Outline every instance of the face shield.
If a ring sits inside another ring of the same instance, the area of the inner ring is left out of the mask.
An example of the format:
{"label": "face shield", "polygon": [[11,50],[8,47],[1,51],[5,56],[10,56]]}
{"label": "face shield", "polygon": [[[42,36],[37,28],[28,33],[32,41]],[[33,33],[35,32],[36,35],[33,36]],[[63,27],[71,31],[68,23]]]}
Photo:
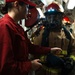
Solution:
{"label": "face shield", "polygon": [[63,14],[59,12],[55,11],[57,10],[51,9],[53,10],[49,10],[49,11],[45,13],[46,19],[46,25],[50,27],[49,28],[53,29],[56,28],[60,28],[62,24],[62,22]]}

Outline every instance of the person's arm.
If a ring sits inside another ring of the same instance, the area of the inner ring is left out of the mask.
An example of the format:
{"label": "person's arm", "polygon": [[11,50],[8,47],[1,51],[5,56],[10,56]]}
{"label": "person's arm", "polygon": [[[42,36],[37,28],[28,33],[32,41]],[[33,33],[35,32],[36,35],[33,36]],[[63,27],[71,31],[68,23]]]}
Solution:
{"label": "person's arm", "polygon": [[42,54],[46,54],[50,53],[50,52],[54,54],[59,53],[60,53],[62,49],[57,47],[49,48],[51,47],[45,47],[37,45],[32,44],[28,38],[27,40],[29,48],[29,52],[33,54],[39,55]]}
{"label": "person's arm", "polygon": [[37,54],[41,55],[39,54],[45,54],[50,53],[51,49],[50,47],[44,47],[37,45],[31,44],[29,45],[30,51],[30,53]]}

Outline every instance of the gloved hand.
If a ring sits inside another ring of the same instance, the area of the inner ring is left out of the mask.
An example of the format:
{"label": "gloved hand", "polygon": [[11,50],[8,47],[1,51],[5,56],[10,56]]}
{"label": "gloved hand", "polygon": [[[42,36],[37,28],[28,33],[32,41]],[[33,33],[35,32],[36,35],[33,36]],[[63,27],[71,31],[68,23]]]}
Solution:
{"label": "gloved hand", "polygon": [[45,61],[41,62],[42,64],[49,68],[52,68],[50,67],[55,68],[63,68],[64,64],[64,60],[63,59],[58,57],[59,56],[52,55],[54,54],[49,53],[43,60]]}

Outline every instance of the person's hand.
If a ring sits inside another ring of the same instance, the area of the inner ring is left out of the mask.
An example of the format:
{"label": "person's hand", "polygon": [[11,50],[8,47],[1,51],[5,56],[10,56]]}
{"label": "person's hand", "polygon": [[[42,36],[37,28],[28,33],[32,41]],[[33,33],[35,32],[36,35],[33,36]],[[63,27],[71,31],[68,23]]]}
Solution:
{"label": "person's hand", "polygon": [[32,70],[36,70],[42,66],[43,65],[39,62],[42,60],[38,59],[33,60],[31,61],[32,65]]}
{"label": "person's hand", "polygon": [[55,48],[51,48],[51,53],[55,54],[56,55],[62,54],[61,53],[62,49],[58,47],[53,47]]}

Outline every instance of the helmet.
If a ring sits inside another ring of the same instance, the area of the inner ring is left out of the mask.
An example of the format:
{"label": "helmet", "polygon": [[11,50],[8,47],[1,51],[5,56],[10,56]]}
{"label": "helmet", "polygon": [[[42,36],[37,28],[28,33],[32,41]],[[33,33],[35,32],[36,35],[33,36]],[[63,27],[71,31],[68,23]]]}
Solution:
{"label": "helmet", "polygon": [[61,29],[62,21],[63,15],[63,11],[64,11],[62,6],[56,2],[52,2],[52,3],[48,5],[45,9],[45,14],[44,12],[46,19],[46,24],[45,22],[46,26],[50,26],[47,28],[53,29],[51,30],[55,30],[58,29],[56,30]]}
{"label": "helmet", "polygon": [[36,8],[31,8],[33,9],[29,9],[29,12],[26,19],[25,24],[26,27],[32,27],[37,24],[39,16],[39,13]]}
{"label": "helmet", "polygon": [[53,2],[47,6],[45,10],[47,12],[44,12],[48,14],[59,13],[63,13],[64,11],[63,7],[58,3],[57,2]]}
{"label": "helmet", "polygon": [[71,25],[71,24],[70,20],[68,16],[64,16],[62,21],[64,25]]}
{"label": "helmet", "polygon": [[63,24],[66,28],[68,30],[71,32],[72,32],[71,25],[72,25],[69,17],[68,16],[64,16],[62,22]]}

